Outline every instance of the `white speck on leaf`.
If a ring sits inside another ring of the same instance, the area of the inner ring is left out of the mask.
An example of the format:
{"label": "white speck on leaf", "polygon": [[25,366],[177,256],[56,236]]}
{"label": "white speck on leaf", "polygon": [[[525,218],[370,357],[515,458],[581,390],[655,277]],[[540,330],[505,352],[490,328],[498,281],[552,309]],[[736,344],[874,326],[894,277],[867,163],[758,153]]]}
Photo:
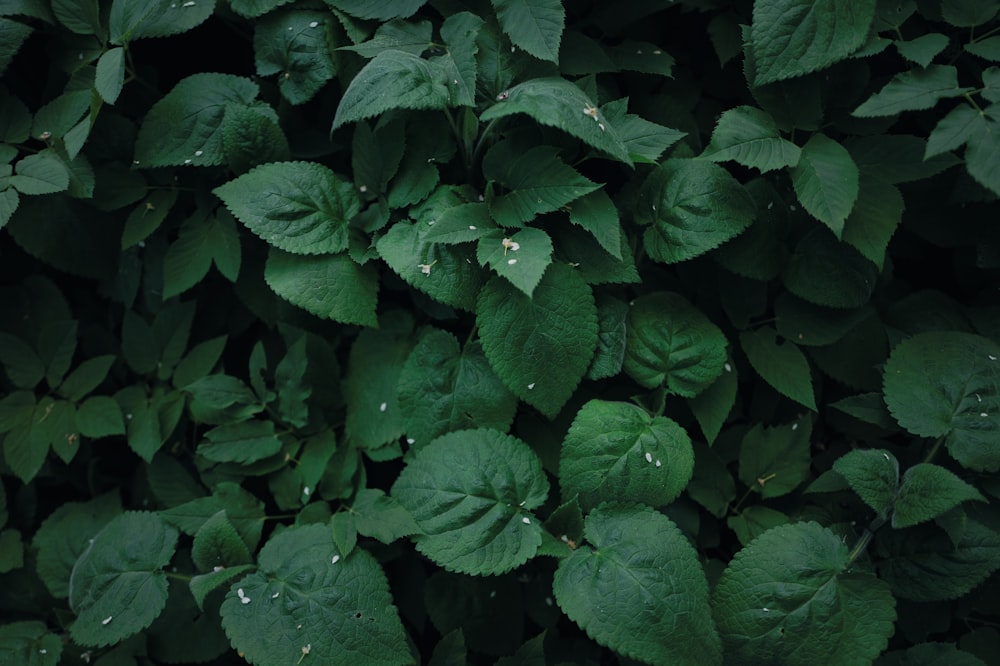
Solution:
{"label": "white speck on leaf", "polygon": [[406,444],[413,446],[411,445],[415,444],[415,439],[413,438],[407,438],[406,442],[408,443]]}
{"label": "white speck on leaf", "polygon": [[724,368],[726,372],[732,372],[732,366],[727,361],[724,365]]}
{"label": "white speck on leaf", "polygon": [[185,159],[184,162],[184,164],[191,164],[192,160],[190,159]]}
{"label": "white speck on leaf", "polygon": [[554,604],[553,599],[550,597],[546,597],[545,600],[546,605],[550,607]]}
{"label": "white speck on leaf", "polygon": [[379,407],[379,411],[383,413],[387,411],[387,404],[386,402],[382,402]]}
{"label": "white speck on leaf", "polygon": [[220,565],[215,565],[217,566],[213,567],[213,572],[218,572],[224,570],[225,567]]}
{"label": "white speck on leaf", "polygon": [[501,243],[504,248],[504,254],[506,255],[507,250],[515,251],[519,251],[520,247],[519,243],[513,241],[509,238],[503,238]]}
{"label": "white speck on leaf", "polygon": [[301,651],[303,655],[308,655],[311,651],[311,644],[306,644],[308,645],[301,647]]}
{"label": "white speck on leaf", "polygon": [[477,227],[473,225],[469,225],[469,230],[477,230]]}
{"label": "white speck on leaf", "polygon": [[202,150],[196,150],[194,154],[197,158],[198,157],[202,156],[204,151]]}
{"label": "white speck on leaf", "polygon": [[192,0],[187,1],[181,6],[186,8],[195,6],[197,4]]}
{"label": "white speck on leaf", "polygon": [[599,122],[598,124],[599,128],[602,132],[606,129],[604,124]]}
{"label": "white speck on leaf", "polygon": [[108,625],[112,620],[112,618],[113,616],[109,616],[103,620],[102,621],[102,625]]}
{"label": "white speck on leaf", "polygon": [[319,23],[318,21],[312,21],[314,22],[310,22],[309,27],[312,28],[318,27]]}
{"label": "white speck on leaf", "polygon": [[517,263],[517,259],[513,258],[512,258],[507,261],[508,265],[513,265]]}
{"label": "white speck on leaf", "polygon": [[652,463],[653,462],[653,458],[651,453],[647,452],[646,454],[645,452],[645,458],[648,463]]}
{"label": "white speck on leaf", "polygon": [[339,562],[340,558],[340,555],[334,555],[331,560],[331,564],[335,564]]}
{"label": "white speck on leaf", "polygon": [[977,400],[977,402],[982,402],[982,400],[981,396],[977,393],[976,395],[975,393]]}
{"label": "white speck on leaf", "polygon": [[762,608],[762,611],[766,613],[767,612],[769,612],[769,609],[767,607],[763,607],[765,608]]}
{"label": "white speck on leaf", "polygon": [[888,454],[883,452],[883,457],[888,461],[890,461],[891,460],[889,455]]}
{"label": "white speck on leaf", "polygon": [[271,597],[273,599],[275,599],[279,597],[280,593],[280,591],[276,591]]}
{"label": "white speck on leaf", "polygon": [[658,55],[662,54],[662,51],[658,49],[656,50],[654,50],[653,53],[654,55]]}
{"label": "white speck on leaf", "polygon": [[988,413],[984,412],[983,412],[979,414],[981,415],[979,416],[984,417],[988,417]]}
{"label": "white speck on leaf", "polygon": [[662,463],[659,459],[655,461],[655,466],[659,468],[660,467],[662,466]]}
{"label": "white speck on leaf", "polygon": [[792,430],[793,431],[797,430],[798,426],[798,423],[794,423],[791,428]]}
{"label": "white speck on leaf", "polygon": [[533,382],[527,385],[528,390],[533,390],[534,386],[535,388],[535,383]]}
{"label": "white speck on leaf", "polygon": [[989,360],[993,361],[997,360],[997,357],[992,355],[987,354],[989,355],[988,356]]}
{"label": "white speck on leaf", "polygon": [[530,526],[531,522],[530,519],[528,517],[524,517],[523,516],[522,521],[524,524],[529,524]]}
{"label": "white speck on leaf", "polygon": [[418,264],[418,266],[421,270],[422,274],[426,275],[430,275],[431,269],[433,265],[433,261],[431,264]]}
{"label": "white speck on leaf", "polygon": [[359,191],[362,193],[366,193],[368,188],[367,187],[366,185],[362,185],[359,187]]}
{"label": "white speck on leaf", "polygon": [[309,495],[311,492],[309,486],[304,486],[303,489],[303,494],[305,495]]}

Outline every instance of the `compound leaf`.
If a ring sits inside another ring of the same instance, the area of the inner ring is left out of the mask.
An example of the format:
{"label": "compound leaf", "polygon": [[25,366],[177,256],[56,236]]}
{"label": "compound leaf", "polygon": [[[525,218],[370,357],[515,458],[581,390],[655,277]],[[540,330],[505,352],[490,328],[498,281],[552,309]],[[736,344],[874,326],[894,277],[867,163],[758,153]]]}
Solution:
{"label": "compound leaf", "polygon": [[520,440],[492,429],[476,429],[449,433],[418,449],[392,487],[392,495],[412,516],[424,533],[415,537],[417,549],[437,563],[450,571],[481,575],[497,575],[519,566],[533,556],[541,543],[541,524],[529,511],[539,507],[546,499],[549,487],[539,459],[527,445]]}
{"label": "compound leaf", "polygon": [[560,450],[560,481],[564,497],[577,495],[582,509],[588,510],[605,501],[639,502],[656,507],[668,504],[680,494],[691,478],[694,466],[694,454],[690,438],[681,426],[668,417],[654,416],[630,403],[593,400],[585,404],[576,415]]}
{"label": "compound leaf", "polygon": [[[598,332],[596,305],[591,290],[573,268],[560,264],[551,264],[530,298],[501,278],[494,278],[483,287],[478,300],[477,320],[485,354],[496,373],[513,393],[551,418],[555,416],[572,394],[587,370],[597,344]],[[559,367],[559,372],[542,372],[544,367]]]}
{"label": "compound leaf", "polygon": [[602,505],[588,515],[585,522],[586,546],[581,546],[560,562],[553,579],[553,590],[560,608],[596,641],[630,658],[657,665],[676,664],[685,666],[722,664],[721,646],[710,616],[708,585],[696,552],[686,537],[669,518],[649,507],[613,503]]}
{"label": "compound leaf", "polygon": [[74,641],[84,646],[101,647],[114,644],[148,627],[164,608],[168,595],[166,574],[163,570],[174,554],[179,533],[157,514],[146,512],[126,512],[113,519],[93,537],[93,541],[74,566],[69,585],[69,602],[77,617],[69,629]]}
{"label": "compound leaf", "polygon": [[221,607],[222,625],[233,644],[251,664],[294,664],[305,656],[316,663],[362,663],[374,666],[400,666],[411,663],[405,633],[392,600],[385,575],[376,560],[363,549],[355,549],[347,556],[339,552],[328,525],[314,524],[290,528],[273,536],[259,552],[258,570],[232,585]]}
{"label": "compound leaf", "polygon": [[724,572],[713,592],[712,603],[715,618],[727,657],[737,663],[820,663],[842,665],[871,662],[887,645],[895,619],[894,600],[888,585],[871,574],[849,571],[850,561],[847,547],[840,536],[814,522],[803,522],[771,528],[737,553]]}

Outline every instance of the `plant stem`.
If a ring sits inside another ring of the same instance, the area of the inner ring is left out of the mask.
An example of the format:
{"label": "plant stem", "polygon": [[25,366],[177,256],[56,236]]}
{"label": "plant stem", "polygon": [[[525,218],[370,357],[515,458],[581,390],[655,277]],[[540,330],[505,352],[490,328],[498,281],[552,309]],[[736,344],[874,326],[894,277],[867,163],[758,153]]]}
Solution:
{"label": "plant stem", "polygon": [[866,549],[874,536],[875,532],[885,523],[886,519],[880,515],[875,518],[864,531],[850,552],[846,566],[849,568]]}
{"label": "plant stem", "polygon": [[925,457],[922,463],[930,463],[936,456],[944,442],[944,436],[937,439],[931,449]]}

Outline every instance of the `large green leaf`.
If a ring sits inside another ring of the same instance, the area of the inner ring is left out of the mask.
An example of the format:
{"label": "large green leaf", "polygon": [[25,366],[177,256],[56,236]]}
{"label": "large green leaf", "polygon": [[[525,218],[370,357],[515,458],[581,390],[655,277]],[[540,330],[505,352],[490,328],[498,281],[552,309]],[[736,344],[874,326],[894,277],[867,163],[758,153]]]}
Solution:
{"label": "large green leaf", "polygon": [[846,221],[858,197],[859,185],[859,171],[847,150],[838,143],[822,134],[816,134],[804,145],[799,161],[790,171],[793,186],[799,201],[808,212],[826,225],[840,238]]}
{"label": "large green leaf", "polygon": [[883,377],[885,401],[890,412],[903,428],[919,437],[943,437],[951,455],[963,465],[978,471],[1000,471],[1000,449],[995,444],[996,433],[1000,430],[1000,345],[984,337],[955,331],[931,331],[916,335],[895,346],[886,364]]}
{"label": "large green leaf", "polygon": [[[486,284],[480,294],[477,307],[477,320],[485,354],[496,373],[514,394],[549,417],[554,417],[569,398],[586,372],[597,344],[598,331],[596,306],[591,290],[573,269],[560,264],[551,264],[530,298],[502,278],[495,278]],[[560,372],[547,372],[544,368],[558,367]]]}
{"label": "large green leaf", "polygon": [[653,259],[667,263],[675,263],[701,255],[743,232],[753,221],[756,214],[754,201],[740,183],[720,166],[701,160],[671,159],[661,164],[644,182],[640,191],[635,217],[641,224],[650,225],[643,237],[645,249]]}
{"label": "large green leaf", "polygon": [[758,424],[746,433],[742,440],[739,452],[739,478],[747,486],[759,492],[764,498],[786,495],[799,486],[808,478],[810,470],[811,422],[808,418],[801,418],[791,423],[770,427]]}
{"label": "large green leaf", "polygon": [[262,165],[212,190],[238,220],[271,245],[285,251],[300,254],[323,254],[340,252],[347,249],[349,241],[348,222],[360,211],[360,201],[352,185],[326,167],[313,162],[282,162]]}
{"label": "large green leaf", "polygon": [[317,316],[344,323],[371,326],[376,324],[376,309],[379,285],[376,271],[371,264],[360,266],[346,254],[304,255],[287,253],[272,247],[269,253],[264,276],[267,283],[279,296]]}
{"label": "large green leaf", "polygon": [[869,117],[890,116],[905,111],[930,109],[941,99],[961,96],[973,89],[958,86],[958,76],[956,67],[949,65],[931,65],[926,68],[919,68],[896,74],[881,90],[874,94],[853,111],[853,115],[860,117]]}
{"label": "large green leaf", "polygon": [[851,571],[847,544],[836,534],[812,521],[776,527],[764,533],[735,555],[712,593],[713,612],[727,657],[734,663],[775,663],[804,666],[819,663],[837,666],[869,663],[882,652],[894,630],[895,602],[886,584],[871,574]]}
{"label": "large green leaf", "polygon": [[309,663],[360,663],[376,666],[400,666],[411,663],[405,633],[392,600],[385,575],[376,560],[364,550],[356,549],[348,555],[340,554],[329,526],[316,524],[291,528],[277,534],[262,548],[258,557],[258,570],[233,584],[220,609],[223,626],[232,643],[249,663],[259,665]]}
{"label": "large green leaf", "polygon": [[553,581],[553,590],[560,608],[595,640],[632,659],[659,666],[674,664],[685,666],[723,664],[721,646],[710,616],[708,585],[696,552],[686,537],[669,518],[651,508],[624,504],[604,504],[588,515],[585,524],[586,546],[581,546],[560,562]]}
{"label": "large green leaf", "polygon": [[448,48],[447,53],[439,57],[438,61],[445,71],[446,77],[452,97],[452,104],[458,106],[471,106],[475,105],[477,70],[475,57],[478,50],[476,43],[476,36],[484,23],[483,19],[469,12],[459,12],[448,17],[441,26],[440,33]]}
{"label": "large green leaf", "polygon": [[491,0],[502,30],[508,35],[514,45],[523,49],[537,58],[557,63],[559,59],[560,44],[565,22],[565,10],[560,0]]}
{"label": "large green leaf", "polygon": [[726,337],[707,317],[678,294],[666,292],[655,292],[633,300],[628,316],[624,370],[641,385],[650,388],[664,386],[671,392],[686,397],[693,397],[709,386],[722,374],[726,360]]}
{"label": "large green leaf", "polygon": [[150,109],[144,119],[136,139],[135,152],[136,163],[140,168],[183,165],[208,166],[223,164],[224,159],[222,127],[227,105],[250,105],[258,94],[258,86],[247,78],[215,73],[198,73],[183,79]]}
{"label": "large green leaf", "polygon": [[331,19],[329,13],[316,11],[288,11],[271,13],[256,23],[254,33],[254,49],[257,74],[264,77],[278,74],[278,86],[284,98],[293,104],[302,104],[310,100],[335,74],[335,64],[331,52],[329,23]]}
{"label": "large green leaf", "polygon": [[744,331],[740,336],[741,346],[751,364],[764,380],[783,395],[814,411],[817,409],[808,361],[800,349],[792,341],[779,341],[775,329],[764,326],[751,331]]}
{"label": "large green leaf", "polygon": [[426,60],[414,54],[399,50],[385,50],[374,57],[352,80],[341,98],[333,123],[334,130],[344,124],[376,116],[391,109],[443,109],[453,104],[446,71],[440,64]]}
{"label": "large green leaf", "polygon": [[506,431],[513,419],[517,401],[492,370],[478,342],[468,342],[463,350],[453,335],[435,328],[422,337],[410,354],[399,375],[398,392],[399,406],[407,436],[412,445],[422,446],[438,436],[451,431],[480,427]]}
{"label": "large green leaf", "polygon": [[912,526],[937,517],[954,508],[962,502],[972,500],[987,501],[972,485],[961,479],[952,472],[941,466],[928,463],[920,463],[907,469],[899,489],[892,518],[893,527],[899,529]]}
{"label": "large green leaf", "polygon": [[876,449],[864,450],[858,449],[849,452],[838,459],[833,465],[833,469],[842,476],[863,501],[881,515],[886,515],[895,501],[899,483],[899,463],[895,456],[887,451]]}
{"label": "large green leaf", "polygon": [[755,75],[751,83],[757,86],[795,77],[825,68],[847,57],[866,42],[875,14],[876,0],[862,0],[847,3],[837,0],[756,0],[753,9],[753,18],[749,32],[748,48],[755,65]]}
{"label": "large green leaf", "polygon": [[672,419],[662,416],[652,416],[634,404],[593,400],[584,405],[576,415],[560,450],[560,479],[563,495],[567,497],[578,495],[581,508],[588,510],[605,501],[641,502],[656,507],[668,504],[680,494],[691,478],[694,466],[694,454],[690,439],[684,429]]}
{"label": "large green leaf", "polygon": [[81,555],[73,569],[69,589],[70,604],[77,617],[69,629],[74,641],[84,646],[101,647],[114,644],[148,627],[164,608],[167,598],[167,577],[163,569],[174,555],[178,533],[157,514],[145,512],[127,512],[113,519],[95,535],[88,549]]}
{"label": "large green leaf", "polygon": [[505,90],[499,95],[498,102],[481,114],[480,120],[485,122],[519,113],[527,114],[543,125],[555,127],[628,164],[632,163],[623,138],[609,119],[603,116],[592,99],[581,89],[567,80],[556,77],[544,77],[529,80]]}
{"label": "large green leaf", "polygon": [[793,167],[798,163],[801,149],[793,143],[781,137],[777,124],[765,111],[749,106],[741,106],[724,112],[718,119],[709,144],[701,156],[715,162],[731,160],[748,167],[758,168],[762,173],[785,167]]}
{"label": "large green leaf", "polygon": [[513,437],[491,429],[478,429],[449,433],[418,449],[392,486],[392,495],[413,517],[425,534],[415,537],[418,550],[446,569],[463,573],[497,575],[519,566],[533,556],[541,543],[541,522],[529,512],[545,502],[549,487],[539,459],[525,443]]}

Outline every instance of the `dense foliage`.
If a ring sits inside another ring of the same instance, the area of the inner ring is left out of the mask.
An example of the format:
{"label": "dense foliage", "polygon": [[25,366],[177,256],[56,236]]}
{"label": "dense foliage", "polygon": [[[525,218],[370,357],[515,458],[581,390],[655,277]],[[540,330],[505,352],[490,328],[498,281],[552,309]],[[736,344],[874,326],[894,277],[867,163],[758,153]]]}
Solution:
{"label": "dense foliage", "polygon": [[0,664],[499,664],[895,665],[1000,663],[1000,230],[1000,0],[492,0],[2,0],[0,29]]}

